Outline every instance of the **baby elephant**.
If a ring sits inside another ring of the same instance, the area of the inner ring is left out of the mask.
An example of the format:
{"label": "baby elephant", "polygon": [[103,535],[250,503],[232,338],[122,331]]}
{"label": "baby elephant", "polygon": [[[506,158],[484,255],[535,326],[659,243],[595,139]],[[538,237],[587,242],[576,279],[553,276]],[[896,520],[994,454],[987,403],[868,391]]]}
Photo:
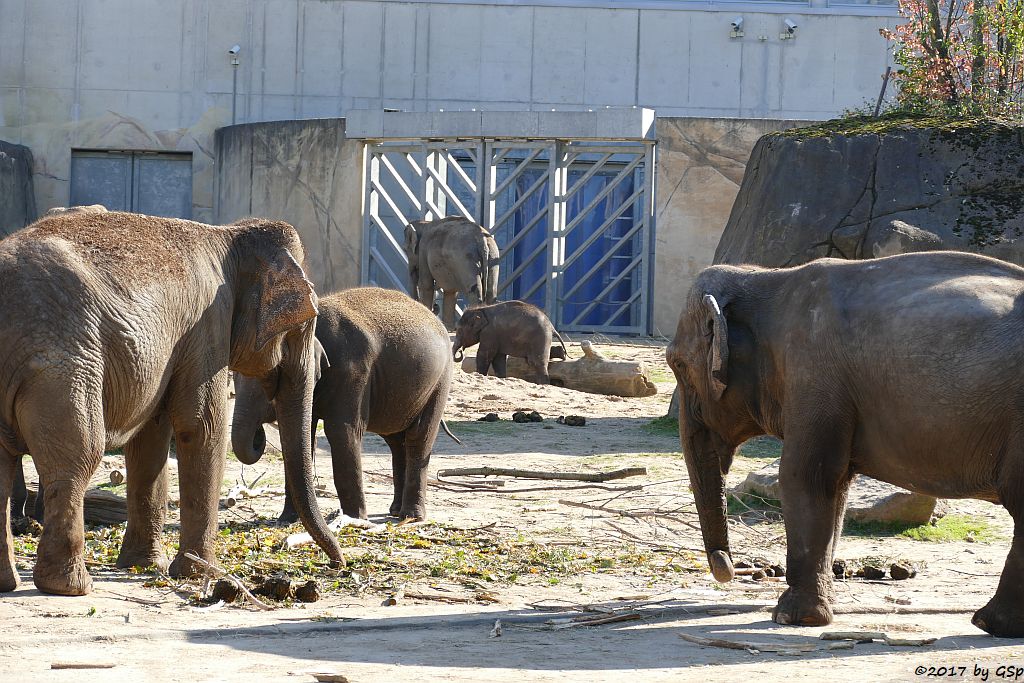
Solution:
{"label": "baby elephant", "polygon": [[[391,449],[395,491],[389,514],[403,518],[424,519],[428,460],[442,419],[452,376],[447,330],[430,311],[401,292],[370,287],[352,289],[321,297],[315,335],[326,355],[314,391],[312,411],[313,429],[322,418],[332,454],[333,474],[343,514],[361,519],[367,516],[361,460],[362,439],[366,430],[382,436]],[[231,441],[237,458],[247,465],[258,461],[266,446],[263,424],[276,420],[275,405],[266,398],[273,393],[277,375],[261,380],[237,376]],[[297,520],[288,481],[287,496],[281,522]]]}
{"label": "baby elephant", "polygon": [[566,351],[564,341],[543,312],[535,306],[525,302],[515,300],[468,309],[457,325],[452,352],[455,361],[462,361],[462,349],[480,343],[476,359],[477,372],[485,375],[493,364],[495,376],[505,378],[507,374],[506,364],[508,355],[524,358],[532,373],[524,379],[540,384],[549,384],[548,364],[549,358],[554,356],[551,346],[553,333],[561,344],[562,359]]}

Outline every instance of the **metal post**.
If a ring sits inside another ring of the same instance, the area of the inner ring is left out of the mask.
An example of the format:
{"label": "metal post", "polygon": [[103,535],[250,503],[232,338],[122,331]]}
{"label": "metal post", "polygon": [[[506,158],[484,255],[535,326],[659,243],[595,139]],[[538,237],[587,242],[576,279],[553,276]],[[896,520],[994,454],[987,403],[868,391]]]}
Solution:
{"label": "metal post", "polygon": [[236,125],[237,97],[237,74],[240,63],[237,55],[233,56],[231,61],[233,77],[232,82],[232,125]]}

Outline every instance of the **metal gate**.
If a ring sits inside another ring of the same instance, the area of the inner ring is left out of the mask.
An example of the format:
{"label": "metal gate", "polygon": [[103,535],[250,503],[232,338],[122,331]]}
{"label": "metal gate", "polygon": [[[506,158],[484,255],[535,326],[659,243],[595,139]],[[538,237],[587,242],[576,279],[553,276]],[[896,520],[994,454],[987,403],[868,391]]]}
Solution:
{"label": "metal gate", "polygon": [[584,140],[451,140],[366,143],[362,282],[408,291],[407,262],[403,248],[404,228],[409,221],[459,215],[475,220],[493,233],[501,251],[499,300],[520,299],[542,307],[560,331],[648,334],[653,255],[653,142],[596,143]]}

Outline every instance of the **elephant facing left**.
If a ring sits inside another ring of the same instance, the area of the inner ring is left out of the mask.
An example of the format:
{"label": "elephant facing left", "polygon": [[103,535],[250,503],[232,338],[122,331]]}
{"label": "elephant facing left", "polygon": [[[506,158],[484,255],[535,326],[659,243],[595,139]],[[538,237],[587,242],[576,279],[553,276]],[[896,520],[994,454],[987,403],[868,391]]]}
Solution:
{"label": "elephant facing left", "polygon": [[304,251],[295,229],[286,223],[253,218],[223,227],[136,214],[76,212],[47,217],[0,242],[0,316],[5,322],[0,337],[0,593],[14,590],[20,581],[14,565],[10,520],[10,495],[20,454],[31,452],[44,494],[44,527],[33,572],[34,583],[42,592],[71,595],[88,594],[92,583],[83,560],[85,490],[106,449],[123,447],[126,461],[128,523],[116,566],[169,566],[162,543],[168,482],[166,462],[172,434],[176,442],[180,489],[181,545],[168,571],[178,577],[195,569],[184,554],[189,551],[208,561],[214,561],[218,497],[226,454],[229,369],[255,378],[275,374],[283,446],[293,497],[304,525],[333,562],[341,563],[341,550],[319,512],[313,493],[310,447],[310,411],[318,350],[314,334],[318,300],[302,269]]}

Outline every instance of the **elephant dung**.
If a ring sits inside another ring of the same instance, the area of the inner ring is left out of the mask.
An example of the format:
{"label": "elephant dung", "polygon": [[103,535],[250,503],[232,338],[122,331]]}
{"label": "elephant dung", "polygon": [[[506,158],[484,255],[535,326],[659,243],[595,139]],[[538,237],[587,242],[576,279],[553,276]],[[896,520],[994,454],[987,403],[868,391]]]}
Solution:
{"label": "elephant dung", "polygon": [[214,602],[222,600],[226,603],[233,603],[239,596],[241,592],[237,585],[232,581],[224,579],[219,579],[214,585],[210,600]]}
{"label": "elephant dung", "polygon": [[300,601],[306,603],[317,602],[321,597],[321,593],[319,585],[316,581],[311,579],[294,588],[295,597]]}
{"label": "elephant dung", "polygon": [[[927,524],[934,515],[941,516],[945,511],[938,509],[937,500],[930,496],[909,492],[892,485],[859,475],[851,483],[845,520],[860,522],[898,522],[918,524]],[[747,475],[746,479],[731,491],[735,494],[750,494],[770,499],[783,499],[779,482],[779,459],[770,464]]]}

